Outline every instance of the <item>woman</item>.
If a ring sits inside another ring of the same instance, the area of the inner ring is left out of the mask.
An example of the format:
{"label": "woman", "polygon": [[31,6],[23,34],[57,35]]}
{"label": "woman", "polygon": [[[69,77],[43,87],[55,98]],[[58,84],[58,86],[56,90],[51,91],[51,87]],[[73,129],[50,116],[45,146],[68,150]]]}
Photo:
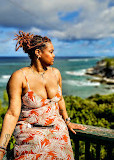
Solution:
{"label": "woman", "polygon": [[60,72],[58,69],[50,67],[54,62],[54,48],[49,38],[36,35],[35,36],[28,33],[27,34],[22,31],[19,31],[19,35],[16,34],[15,40],[18,41],[16,45],[16,52],[21,46],[26,54],[27,53],[31,60],[31,65],[18,70],[12,74],[7,85],[7,89],[9,100],[9,107],[4,119],[1,135],[0,142],[0,160],[2,159],[11,136],[14,130],[14,134],[16,141],[14,148],[14,154],[15,160],[50,160],[54,159],[63,160],[73,160],[73,153],[67,127],[75,134],[77,133],[72,129],[86,129],[82,125],[78,125],[70,122],[70,119],[67,114],[65,106],[65,102],[62,95],[62,80]]}

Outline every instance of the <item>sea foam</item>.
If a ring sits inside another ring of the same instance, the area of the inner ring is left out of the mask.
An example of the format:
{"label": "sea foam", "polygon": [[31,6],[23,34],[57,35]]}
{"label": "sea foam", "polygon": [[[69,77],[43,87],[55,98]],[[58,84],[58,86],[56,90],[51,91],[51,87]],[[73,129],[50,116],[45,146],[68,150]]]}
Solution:
{"label": "sea foam", "polygon": [[86,71],[86,69],[81,69],[83,70],[73,71],[66,71],[65,73],[69,75],[78,76],[84,76]]}
{"label": "sea foam", "polygon": [[4,79],[9,79],[10,77],[10,75],[2,75],[1,77]]}
{"label": "sea foam", "polygon": [[80,59],[68,59],[68,61],[76,62],[77,60],[77,62],[80,61],[84,61],[85,62],[91,60],[87,58],[85,59],[86,58],[82,59],[84,58]]}
{"label": "sea foam", "polygon": [[0,78],[0,83],[3,83],[1,84],[6,83],[7,83],[10,77],[10,75],[2,75]]}
{"label": "sea foam", "polygon": [[99,86],[101,84],[99,82],[95,82],[85,81],[71,80],[62,80],[63,83],[68,84],[74,86]]}

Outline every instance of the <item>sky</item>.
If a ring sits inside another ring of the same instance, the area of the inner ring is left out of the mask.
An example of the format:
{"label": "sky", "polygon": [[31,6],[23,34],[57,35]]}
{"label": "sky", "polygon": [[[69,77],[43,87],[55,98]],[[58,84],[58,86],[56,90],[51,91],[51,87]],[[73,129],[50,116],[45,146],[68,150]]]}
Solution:
{"label": "sky", "polygon": [[55,51],[54,52],[56,56],[85,56],[114,56],[114,0],[4,0],[0,0],[0,56],[28,56],[20,48],[16,53],[15,49],[16,41],[12,40],[16,37],[13,36],[21,30],[35,34],[43,36],[47,36],[51,39],[54,46]]}

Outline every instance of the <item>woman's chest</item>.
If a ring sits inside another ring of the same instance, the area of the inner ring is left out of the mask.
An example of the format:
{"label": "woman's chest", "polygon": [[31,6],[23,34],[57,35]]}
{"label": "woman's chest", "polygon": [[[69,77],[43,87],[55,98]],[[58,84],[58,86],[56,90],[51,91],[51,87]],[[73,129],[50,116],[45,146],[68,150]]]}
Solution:
{"label": "woman's chest", "polygon": [[54,97],[57,94],[58,90],[58,81],[55,77],[55,76],[51,74],[49,75],[50,74],[46,75],[42,78],[43,77],[32,76],[34,77],[28,77],[28,86],[25,80],[23,83],[23,89],[22,96],[26,94],[27,93],[29,89],[33,91],[36,95],[40,96],[45,99],[50,98],[50,99]]}

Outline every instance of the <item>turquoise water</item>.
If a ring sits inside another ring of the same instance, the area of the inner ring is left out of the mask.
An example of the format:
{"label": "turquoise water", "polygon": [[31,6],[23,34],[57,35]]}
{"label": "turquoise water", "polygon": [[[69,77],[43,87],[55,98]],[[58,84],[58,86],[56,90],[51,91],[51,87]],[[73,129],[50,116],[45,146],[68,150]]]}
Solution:
{"label": "turquoise water", "polygon": [[[109,87],[106,85],[104,85],[97,82],[90,82],[89,78],[90,79],[93,78],[93,77],[85,75],[85,73],[86,69],[91,67],[95,66],[96,62],[100,60],[102,58],[75,58],[77,57],[71,58],[64,58],[56,57],[54,63],[53,67],[55,67],[59,69],[61,73],[62,77],[62,89],[63,95],[72,95],[79,96],[83,98],[89,97],[90,95],[99,94],[106,94],[113,93],[114,91],[113,89],[106,89]],[[30,62],[31,61],[27,58],[23,57],[20,58],[8,57],[6,58],[0,58],[0,99],[4,98],[3,97],[3,92],[5,89],[9,78],[13,72],[23,67],[28,66],[29,66]]]}

